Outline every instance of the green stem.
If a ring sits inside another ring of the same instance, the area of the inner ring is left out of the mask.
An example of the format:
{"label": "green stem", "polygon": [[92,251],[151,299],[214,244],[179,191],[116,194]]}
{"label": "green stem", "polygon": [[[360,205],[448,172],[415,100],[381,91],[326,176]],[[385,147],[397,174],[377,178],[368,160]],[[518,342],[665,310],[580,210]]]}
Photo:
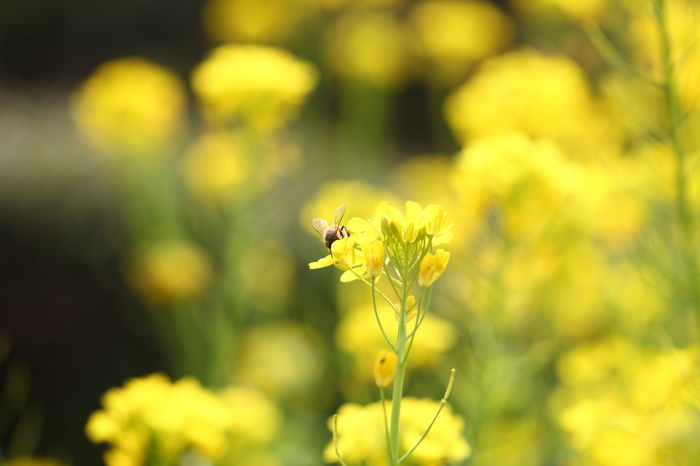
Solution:
{"label": "green stem", "polygon": [[[693,244],[694,240],[694,220],[689,206],[688,195],[687,162],[687,154],[681,140],[680,129],[683,117],[675,83],[675,66],[672,54],[672,48],[670,36],[666,22],[666,0],[653,0],[653,4],[658,31],[661,51],[662,83],[666,115],[668,122],[668,138],[675,156],[676,166],[676,209],[682,235],[681,256],[683,261],[685,285],[694,309],[700,309],[700,292],[698,285],[698,265]],[[700,322],[696,322],[696,327],[700,327]]]}

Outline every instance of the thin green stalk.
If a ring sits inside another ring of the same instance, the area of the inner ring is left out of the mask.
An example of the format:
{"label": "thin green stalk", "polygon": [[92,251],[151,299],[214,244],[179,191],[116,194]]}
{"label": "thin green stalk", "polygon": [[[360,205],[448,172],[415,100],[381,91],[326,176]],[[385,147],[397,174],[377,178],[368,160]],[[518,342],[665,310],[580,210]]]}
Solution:
{"label": "thin green stalk", "polygon": [[332,419],[333,431],[333,441],[335,452],[338,458],[338,459],[342,466],[348,466],[346,462],[340,452],[338,443],[337,420],[339,415],[335,414]]}
{"label": "thin green stalk", "polygon": [[455,375],[455,371],[454,367],[451,371],[450,378],[445,392],[438,408],[433,418],[427,428],[414,446],[403,455],[398,461],[401,462],[410,456],[413,452],[422,442],[426,437],[432,428],[435,422],[439,416],[442,410],[447,403],[447,399],[448,399],[451,393],[453,387]]}
{"label": "thin green stalk", "polygon": [[387,335],[384,328],[380,318],[376,304],[376,279],[372,278],[371,285],[372,292],[371,293],[373,311],[377,322],[381,332],[385,340],[394,352],[397,352],[395,347]]}
{"label": "thin green stalk", "polygon": [[[662,85],[666,114],[668,122],[668,138],[675,156],[676,164],[676,209],[682,233],[681,255],[684,265],[685,284],[694,308],[700,309],[700,293],[698,281],[698,267],[694,245],[694,219],[688,203],[687,153],[681,139],[680,131],[683,118],[680,106],[675,79],[675,64],[673,60],[670,35],[666,22],[666,0],[653,0],[654,11],[658,30],[661,53],[662,79]],[[696,327],[700,325],[696,317]]]}

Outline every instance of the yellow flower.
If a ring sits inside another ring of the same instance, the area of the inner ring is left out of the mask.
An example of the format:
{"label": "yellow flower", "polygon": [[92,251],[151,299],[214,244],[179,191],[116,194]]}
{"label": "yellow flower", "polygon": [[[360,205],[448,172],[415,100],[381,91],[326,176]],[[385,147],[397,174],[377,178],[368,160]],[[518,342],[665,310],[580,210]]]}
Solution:
{"label": "yellow flower", "polygon": [[[364,383],[370,378],[373,370],[374,359],[379,352],[386,348],[386,343],[377,326],[376,319],[370,303],[353,306],[344,313],[336,330],[334,339],[336,344],[343,352],[351,357],[352,363],[352,380]],[[427,370],[439,364],[458,341],[458,335],[455,326],[449,321],[430,312],[425,317],[415,338],[408,363],[409,368]],[[387,305],[378,302],[378,313],[383,326],[389,338],[394,338],[399,327],[393,310]],[[415,306],[409,313],[409,317],[417,313]],[[408,328],[413,330],[413,323]]]}
{"label": "yellow flower", "polygon": [[292,6],[288,0],[210,0],[204,8],[202,17],[205,29],[213,39],[221,41],[242,41],[262,43],[276,43],[288,40],[297,34],[300,28],[315,8],[311,0],[294,1]]}
{"label": "yellow flower", "polygon": [[103,409],[92,414],[86,426],[86,433],[89,439],[97,443],[108,442],[112,448],[104,457],[108,465],[142,464],[152,446],[157,448],[160,455],[168,462],[176,462],[191,449],[209,460],[215,460],[223,456],[228,448],[227,439],[231,421],[225,406],[216,394],[205,389],[194,379],[184,378],[174,383],[160,374],[129,380],[123,387],[111,389],[102,397]]}
{"label": "yellow flower", "polygon": [[215,49],[207,59],[197,66],[192,75],[192,83],[193,89],[209,116],[214,119],[244,122],[257,131],[270,132],[277,129],[293,117],[317,82],[317,72],[311,64],[297,59],[286,51],[272,47],[248,45],[224,45]]}
{"label": "yellow flower", "polygon": [[383,243],[378,239],[361,243],[361,248],[364,255],[365,265],[367,272],[370,277],[378,277],[382,272],[385,262],[386,255]]}
{"label": "yellow flower", "polygon": [[391,351],[382,350],[377,357],[374,368],[374,376],[375,384],[380,387],[388,387],[392,382],[394,377],[397,360],[395,353]]}
{"label": "yellow flower", "polygon": [[221,399],[228,409],[231,422],[230,429],[235,438],[235,442],[244,444],[248,448],[254,445],[263,445],[269,443],[278,432],[281,422],[281,414],[274,402],[262,393],[254,389],[241,386],[233,386],[225,389],[220,393]]}
{"label": "yellow flower", "polygon": [[[333,265],[344,271],[340,278],[340,282],[350,282],[358,279],[361,277],[366,278],[367,274],[367,265],[365,261],[364,253],[356,247],[358,238],[355,234],[349,237],[334,241],[331,246],[331,254],[309,264],[309,269],[317,269],[327,267]],[[375,246],[374,252],[378,252]],[[374,263],[376,268],[376,257]]]}
{"label": "yellow flower", "polygon": [[382,230],[383,236],[396,236],[398,240],[408,243],[412,243],[423,239],[425,235],[431,236],[438,244],[450,242],[452,238],[450,230],[451,226],[444,211],[440,206],[430,205],[423,209],[417,202],[406,201],[404,214],[386,202],[382,202],[378,207],[372,222]]}
{"label": "yellow flower", "polygon": [[232,134],[225,132],[209,132],[200,137],[187,152],[183,160],[183,168],[185,179],[191,190],[200,198],[205,201],[217,201],[224,200],[234,194],[245,180],[248,173],[248,166],[247,155],[241,143]]}
{"label": "yellow flower", "polygon": [[142,155],[159,153],[176,138],[182,127],[182,116],[185,99],[183,86],[171,72],[157,64],[140,58],[130,57],[110,61],[101,65],[82,86],[75,97],[73,108],[73,115],[78,128],[93,145],[105,152],[120,155],[137,154]]}
{"label": "yellow flower", "polygon": [[205,251],[196,244],[178,240],[170,240],[138,248],[127,262],[126,274],[128,283],[146,300],[155,304],[165,304],[195,298],[205,291],[212,277],[212,264]]}
{"label": "yellow flower", "polygon": [[440,85],[450,85],[463,78],[474,63],[497,52],[510,42],[514,34],[513,24],[503,12],[491,4],[483,1],[431,0],[418,3],[412,9],[410,15],[410,23],[414,32],[412,36],[418,48],[428,61],[424,67],[431,80]]}
{"label": "yellow flower", "polygon": [[443,249],[437,249],[434,254],[429,252],[424,258],[420,266],[419,279],[419,285],[422,287],[427,287],[432,285],[443,273],[446,267],[451,254]]}
{"label": "yellow flower", "polygon": [[548,56],[531,49],[523,49],[484,61],[469,81],[455,91],[446,101],[445,112],[448,123],[455,134],[463,143],[479,137],[497,136],[508,130],[519,131],[532,137],[550,139],[558,143],[573,154],[588,158],[598,154],[617,153],[620,137],[617,125],[602,108],[600,103],[594,99],[583,71],[576,63],[563,56]]}
{"label": "yellow flower", "polygon": [[298,402],[305,400],[314,400],[316,393],[314,389],[322,385],[323,369],[323,352],[319,347],[318,337],[305,327],[289,324],[271,324],[253,327],[242,334],[237,350],[236,373],[236,381],[259,389],[276,399],[291,398]]}
{"label": "yellow flower", "polygon": [[401,25],[389,14],[380,12],[344,14],[329,30],[326,45],[326,53],[330,64],[338,74],[348,79],[366,83],[381,88],[394,88],[404,81],[408,73],[410,61],[408,53],[408,43],[406,34]]}
{"label": "yellow flower", "polygon": [[[364,464],[368,466],[383,466],[387,463],[383,413],[381,401],[364,406],[349,404],[341,406],[338,412],[338,448],[348,464]],[[463,438],[464,422],[462,418],[454,414],[450,406],[446,405],[427,436],[410,457],[411,464],[428,466],[452,463],[462,461],[470,455],[470,447]],[[402,452],[412,448],[425,431],[427,426],[437,410],[439,402],[427,399],[419,399],[407,397],[402,400],[400,441]],[[329,462],[338,462],[332,441],[324,450],[324,458]],[[387,411],[390,412],[390,405],[387,403]],[[328,428],[332,428],[331,421]]]}

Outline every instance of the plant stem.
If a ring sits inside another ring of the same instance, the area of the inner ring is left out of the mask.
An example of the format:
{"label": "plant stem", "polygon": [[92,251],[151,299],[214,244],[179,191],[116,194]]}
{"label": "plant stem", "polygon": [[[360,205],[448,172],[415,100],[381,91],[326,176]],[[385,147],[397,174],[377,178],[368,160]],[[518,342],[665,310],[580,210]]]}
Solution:
{"label": "plant stem", "polygon": [[390,452],[389,462],[390,466],[398,466],[400,463],[400,414],[406,365],[407,323],[407,316],[408,308],[407,303],[410,290],[410,281],[408,276],[408,266],[404,263],[403,269],[401,275],[402,290],[400,302],[400,308],[396,344],[394,345],[397,361],[393,385],[391,419],[389,432],[390,446],[389,450]]}
{"label": "plant stem", "polygon": [[[695,250],[693,246],[694,238],[694,219],[689,207],[688,194],[687,163],[687,154],[681,140],[680,129],[682,117],[675,79],[676,72],[672,52],[672,46],[669,31],[666,22],[666,0],[653,0],[654,11],[658,30],[660,46],[662,73],[662,86],[666,115],[668,122],[668,139],[671,145],[676,161],[676,209],[681,232],[681,248],[680,252],[684,270],[684,285],[694,308],[700,309],[700,296],[698,288],[698,267]],[[696,327],[700,327],[700,317],[696,317]]]}

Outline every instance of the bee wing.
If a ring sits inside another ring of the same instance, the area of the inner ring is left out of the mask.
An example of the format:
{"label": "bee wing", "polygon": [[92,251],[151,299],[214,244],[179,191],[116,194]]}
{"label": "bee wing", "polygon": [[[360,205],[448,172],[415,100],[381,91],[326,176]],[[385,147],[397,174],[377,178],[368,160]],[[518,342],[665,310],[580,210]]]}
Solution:
{"label": "bee wing", "polygon": [[312,222],[312,226],[316,232],[317,231],[322,237],[327,227],[328,229],[328,224],[326,220],[317,218],[314,218]]}
{"label": "bee wing", "polygon": [[333,217],[335,226],[336,225],[341,225],[342,220],[344,216],[346,209],[346,204],[342,204],[337,207]]}

